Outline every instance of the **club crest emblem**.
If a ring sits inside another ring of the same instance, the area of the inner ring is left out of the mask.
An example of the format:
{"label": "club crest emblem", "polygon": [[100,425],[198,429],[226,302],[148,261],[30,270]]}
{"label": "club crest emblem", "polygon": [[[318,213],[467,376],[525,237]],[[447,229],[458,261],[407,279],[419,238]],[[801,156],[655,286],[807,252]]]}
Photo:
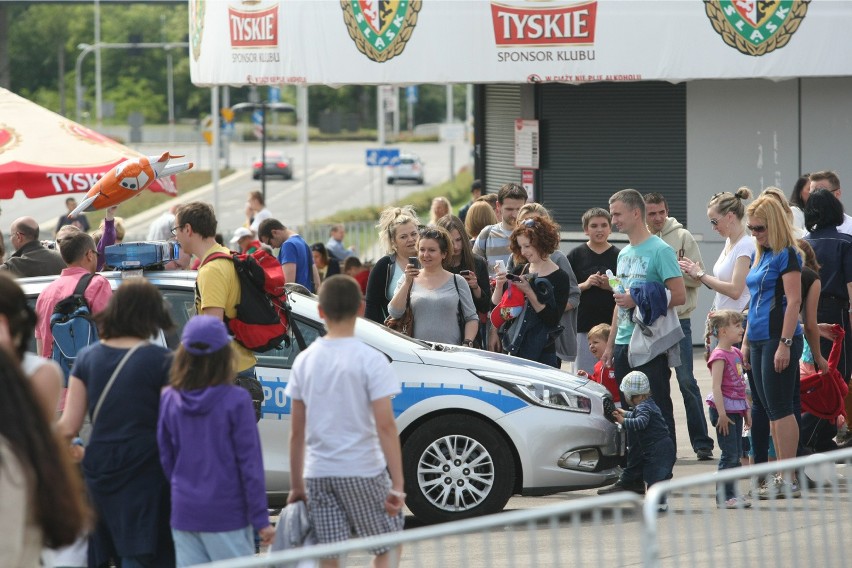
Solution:
{"label": "club crest emblem", "polygon": [[402,53],[415,28],[423,0],[341,0],[340,2],[348,32],[359,51],[375,62],[382,63]]}
{"label": "club crest emblem", "polygon": [[746,55],[761,56],[784,47],[790,40],[799,27],[807,12],[810,0],[705,0],[705,11],[714,29],[722,38],[725,43]]}

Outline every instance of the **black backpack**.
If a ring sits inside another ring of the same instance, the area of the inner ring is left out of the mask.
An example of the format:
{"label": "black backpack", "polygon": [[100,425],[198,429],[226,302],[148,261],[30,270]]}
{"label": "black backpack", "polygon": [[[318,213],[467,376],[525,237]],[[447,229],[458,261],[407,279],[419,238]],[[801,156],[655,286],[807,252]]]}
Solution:
{"label": "black backpack", "polygon": [[53,338],[52,343],[52,359],[59,364],[63,372],[66,386],[73,366],[79,352],[83,348],[98,341],[98,333],[97,328],[92,318],[91,310],[84,296],[85,291],[94,276],[90,273],[81,277],[74,290],[72,295],[58,302],[54,307],[50,320],[50,327]]}

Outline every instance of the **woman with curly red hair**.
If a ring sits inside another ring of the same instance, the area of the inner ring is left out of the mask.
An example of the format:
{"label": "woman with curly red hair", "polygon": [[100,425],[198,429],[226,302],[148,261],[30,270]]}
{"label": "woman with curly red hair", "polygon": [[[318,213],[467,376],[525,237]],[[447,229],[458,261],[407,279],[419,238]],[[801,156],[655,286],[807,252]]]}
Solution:
{"label": "woman with curly red hair", "polygon": [[500,334],[504,351],[516,356],[536,361],[558,368],[559,362],[555,349],[555,341],[562,330],[559,322],[567,303],[571,285],[569,275],[550,259],[550,255],[557,249],[559,242],[559,230],[557,224],[545,217],[536,217],[520,222],[510,237],[510,249],[516,256],[524,259],[527,263],[517,267],[512,273],[501,272],[497,274],[492,300],[495,305],[499,304],[507,285],[513,286],[524,295],[525,301],[521,313],[501,326]]}

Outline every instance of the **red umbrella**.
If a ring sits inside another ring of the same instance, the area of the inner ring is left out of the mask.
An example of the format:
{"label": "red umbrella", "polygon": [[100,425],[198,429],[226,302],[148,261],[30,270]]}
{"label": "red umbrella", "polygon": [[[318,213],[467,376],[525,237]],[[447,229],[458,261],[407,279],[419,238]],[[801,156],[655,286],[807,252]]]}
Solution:
{"label": "red umbrella", "polygon": [[[140,153],[118,143],[103,135],[52,112],[5,89],[0,88],[0,199],[11,199],[17,190],[22,190],[27,197],[34,198],[63,194],[86,193],[104,173],[129,158],[141,157]],[[174,176],[154,181],[149,188],[154,191],[177,195]]]}

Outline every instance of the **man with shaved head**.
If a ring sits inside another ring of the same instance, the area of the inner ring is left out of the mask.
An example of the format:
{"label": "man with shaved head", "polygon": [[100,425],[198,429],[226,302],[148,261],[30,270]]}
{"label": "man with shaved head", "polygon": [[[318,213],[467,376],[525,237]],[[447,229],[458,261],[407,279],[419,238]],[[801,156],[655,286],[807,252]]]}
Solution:
{"label": "man with shaved head", "polygon": [[20,217],[13,222],[10,229],[10,243],[16,250],[4,264],[0,265],[0,270],[7,270],[16,277],[42,276],[59,274],[66,266],[59,253],[44,247],[39,240],[39,227],[36,221],[31,217]]}

